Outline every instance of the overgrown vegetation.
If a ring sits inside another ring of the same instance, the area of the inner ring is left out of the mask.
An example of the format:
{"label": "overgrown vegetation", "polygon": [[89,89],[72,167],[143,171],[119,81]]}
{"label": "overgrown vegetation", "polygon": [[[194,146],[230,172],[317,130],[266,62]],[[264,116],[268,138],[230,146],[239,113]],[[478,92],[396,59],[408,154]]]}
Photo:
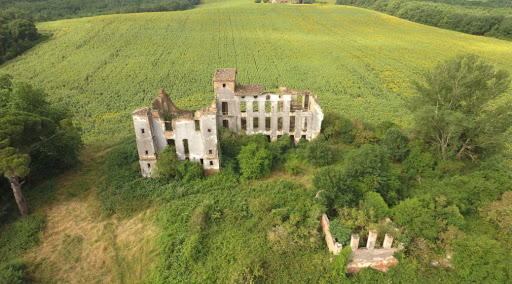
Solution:
{"label": "overgrown vegetation", "polygon": [[509,13],[512,11],[512,5],[506,1],[481,1],[451,0],[420,0],[416,1],[404,0],[337,0],[336,4],[357,6],[371,9],[416,22],[428,25],[462,32],[477,35],[483,35],[512,40],[512,18]]}

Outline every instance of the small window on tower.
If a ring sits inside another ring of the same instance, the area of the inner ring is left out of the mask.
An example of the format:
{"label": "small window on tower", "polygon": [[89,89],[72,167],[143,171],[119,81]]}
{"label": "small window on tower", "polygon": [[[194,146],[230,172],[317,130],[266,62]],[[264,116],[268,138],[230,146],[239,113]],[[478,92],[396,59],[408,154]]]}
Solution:
{"label": "small window on tower", "polygon": [[210,161],[210,166],[213,166],[214,165],[213,161]]}
{"label": "small window on tower", "polygon": [[145,155],[148,155],[150,153],[147,151],[145,151]]}
{"label": "small window on tower", "polygon": [[212,155],[213,154],[213,150],[209,150],[209,154]]}
{"label": "small window on tower", "polygon": [[227,87],[226,86],[225,82],[223,85],[222,83],[223,88]]}
{"label": "small window on tower", "polygon": [[208,132],[211,133],[211,129],[208,129]]}
{"label": "small window on tower", "polygon": [[196,131],[200,131],[200,121],[199,120],[195,120],[195,129]]}
{"label": "small window on tower", "polygon": [[147,164],[148,168],[151,168],[151,164],[149,163]]}
{"label": "small window on tower", "polygon": [[142,135],[143,134],[145,133],[145,129],[143,127],[141,130]]}

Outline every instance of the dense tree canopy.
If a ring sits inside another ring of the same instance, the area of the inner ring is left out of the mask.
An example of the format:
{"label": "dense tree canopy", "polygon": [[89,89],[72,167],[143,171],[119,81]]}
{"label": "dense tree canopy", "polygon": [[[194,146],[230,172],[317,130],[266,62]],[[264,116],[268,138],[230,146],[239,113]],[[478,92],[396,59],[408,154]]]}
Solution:
{"label": "dense tree canopy", "polygon": [[31,16],[16,9],[8,9],[4,10],[0,10],[0,64],[5,61],[13,58],[35,45],[42,37],[38,32],[35,26],[34,21]]}

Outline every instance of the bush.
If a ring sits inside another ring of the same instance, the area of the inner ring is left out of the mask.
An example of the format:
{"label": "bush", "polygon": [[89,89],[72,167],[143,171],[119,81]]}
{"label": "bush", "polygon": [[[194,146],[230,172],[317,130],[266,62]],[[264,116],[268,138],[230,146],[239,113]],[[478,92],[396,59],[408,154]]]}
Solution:
{"label": "bush", "polygon": [[195,180],[203,178],[204,176],[203,166],[199,163],[197,162],[193,162],[186,160],[184,161],[179,161],[177,164],[176,169],[177,171],[176,178],[183,181],[184,183],[188,183]]}
{"label": "bush", "polygon": [[46,217],[42,215],[29,215],[19,219],[8,227],[2,234],[0,240],[0,261],[11,260],[21,256],[21,253],[35,245],[36,245],[39,240],[39,235],[46,225]]}
{"label": "bush", "polygon": [[334,151],[328,144],[323,135],[319,135],[316,139],[310,141],[307,147],[307,157],[311,164],[318,167],[325,166],[334,163]]}
{"label": "bush", "polygon": [[389,207],[388,206],[380,194],[376,192],[368,192],[364,194],[364,198],[361,209],[365,212],[370,219],[375,222],[379,220],[384,217],[386,217],[389,211]]}
{"label": "bush", "polygon": [[510,251],[498,242],[487,237],[478,235],[480,236],[470,236],[460,239],[455,240],[453,244],[455,250],[452,262],[455,268],[455,272],[462,281],[468,283],[508,283],[510,279],[507,272],[511,264],[510,259]]}
{"label": "bush", "polygon": [[178,168],[178,159],[175,148],[174,146],[166,146],[158,155],[155,169],[152,176],[163,178],[169,180],[174,177],[179,176],[182,178],[187,174],[186,169],[189,165],[182,165],[181,168]]}
{"label": "bush", "polygon": [[395,127],[394,127],[387,130],[386,134],[381,140],[381,146],[388,150],[390,157],[395,161],[401,162],[408,156],[409,150],[407,145],[409,141],[407,137],[403,134],[401,130]]}
{"label": "bush", "polygon": [[329,111],[325,115],[325,117],[322,123],[322,132],[329,141],[333,141],[337,143],[349,144],[353,143],[355,138],[353,133],[354,131],[354,127],[351,120],[344,117],[338,112]]}
{"label": "bush", "polygon": [[350,244],[351,236],[351,230],[343,226],[339,220],[337,219],[333,219],[335,220],[330,221],[329,226],[330,224],[330,229],[331,235],[335,238],[337,242],[341,243],[344,247]]}
{"label": "bush", "polygon": [[422,237],[433,242],[439,233],[439,224],[436,222],[434,210],[422,202],[417,198],[413,198],[411,199],[407,199],[401,202],[392,209],[393,220],[398,224],[405,227],[417,237]]}
{"label": "bush", "polygon": [[285,167],[286,171],[293,175],[295,175],[299,173],[300,171],[300,165],[301,163],[297,156],[293,156],[289,158],[285,164]]}
{"label": "bush", "polygon": [[30,283],[28,274],[26,271],[26,267],[25,263],[17,261],[12,261],[14,262],[9,262],[0,264],[0,284],[15,284]]}
{"label": "bush", "polygon": [[240,153],[237,157],[239,163],[242,181],[260,178],[269,174],[271,170],[273,157],[271,152],[269,150],[254,142],[252,142],[245,146],[242,147]]}

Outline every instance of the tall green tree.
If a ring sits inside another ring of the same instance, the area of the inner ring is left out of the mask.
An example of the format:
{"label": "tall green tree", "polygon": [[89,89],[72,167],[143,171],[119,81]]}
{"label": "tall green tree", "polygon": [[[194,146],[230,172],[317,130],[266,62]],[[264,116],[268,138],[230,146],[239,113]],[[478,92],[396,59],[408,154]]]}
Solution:
{"label": "tall green tree", "polygon": [[417,95],[411,102],[410,107],[415,113],[416,122],[415,131],[418,136],[436,149],[442,160],[467,157],[473,160],[494,146],[503,145],[502,135],[510,125],[512,116],[510,103],[493,104],[506,92],[510,83],[509,75],[506,71],[497,69],[492,65],[473,55],[460,55],[455,58],[438,64],[433,70],[426,73],[424,83],[416,83]]}
{"label": "tall green tree", "polygon": [[12,84],[10,76],[1,76],[0,82],[0,171],[9,181],[21,214],[28,215],[28,209],[22,193],[20,180],[29,176],[45,176],[70,167],[77,162],[79,150],[83,147],[79,131],[71,122],[66,112],[61,109],[52,107],[46,100],[46,94],[42,91],[23,83]]}

